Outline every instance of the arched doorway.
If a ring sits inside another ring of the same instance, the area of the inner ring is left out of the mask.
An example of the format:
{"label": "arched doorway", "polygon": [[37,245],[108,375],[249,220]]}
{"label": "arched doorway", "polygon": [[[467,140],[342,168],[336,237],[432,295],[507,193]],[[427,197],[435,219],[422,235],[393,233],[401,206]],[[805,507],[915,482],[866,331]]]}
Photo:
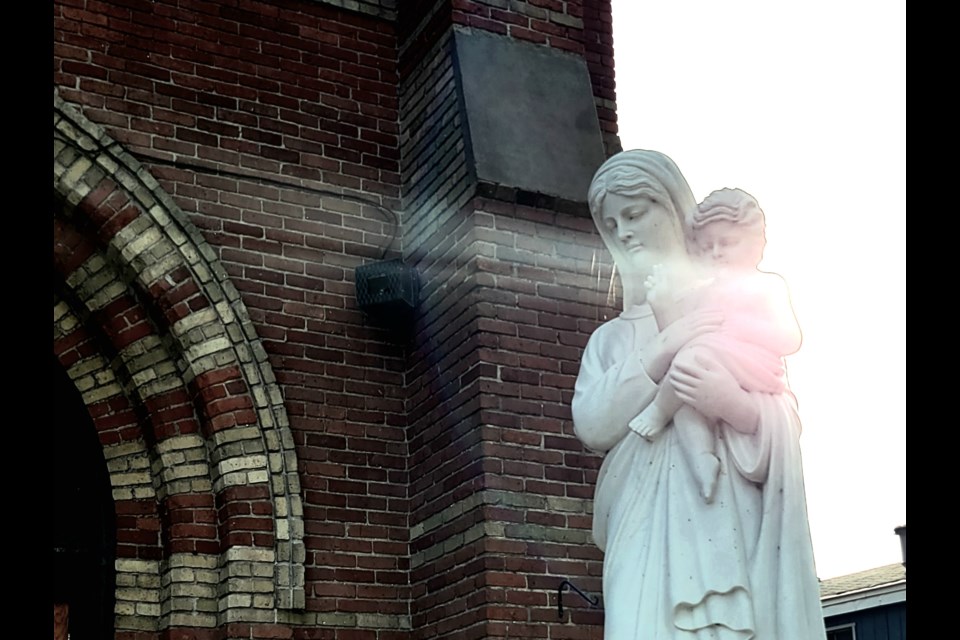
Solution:
{"label": "arched doorway", "polygon": [[106,461],[95,428],[80,394],[55,358],[52,362],[53,452],[50,468],[54,489],[52,508],[54,585],[53,594],[55,605],[66,605],[66,625],[71,640],[99,639],[113,637],[115,580],[114,560],[115,538],[115,513]]}

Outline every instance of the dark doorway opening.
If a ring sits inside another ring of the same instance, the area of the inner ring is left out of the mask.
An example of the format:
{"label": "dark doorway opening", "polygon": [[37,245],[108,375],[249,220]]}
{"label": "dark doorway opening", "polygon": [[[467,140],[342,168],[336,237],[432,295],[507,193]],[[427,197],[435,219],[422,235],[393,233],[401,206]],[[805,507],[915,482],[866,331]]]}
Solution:
{"label": "dark doorway opening", "polygon": [[50,400],[54,404],[53,454],[49,471],[54,484],[53,517],[53,604],[67,605],[69,640],[101,640],[114,637],[115,570],[114,565],[116,532],[115,512],[107,466],[96,430],[80,394],[59,363],[53,359],[53,394]]}

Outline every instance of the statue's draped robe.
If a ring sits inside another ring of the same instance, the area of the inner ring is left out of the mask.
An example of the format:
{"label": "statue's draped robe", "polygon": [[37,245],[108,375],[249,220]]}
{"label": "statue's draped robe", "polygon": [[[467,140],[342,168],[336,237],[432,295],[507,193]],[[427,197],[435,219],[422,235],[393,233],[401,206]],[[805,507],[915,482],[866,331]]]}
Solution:
{"label": "statue's draped robe", "polygon": [[590,449],[607,452],[596,486],[593,532],[596,543],[605,552],[603,582],[606,640],[673,640],[717,638],[727,640],[822,640],[825,635],[806,508],[799,444],[800,424],[792,394],[751,393],[761,412],[758,432],[744,435],[727,426],[721,427],[717,450],[722,470],[712,505],[702,499],[692,470],[687,465],[671,425],[650,443],[626,427],[631,416],[619,407],[648,403],[657,388],[645,372],[638,356],[641,347],[658,331],[648,306],[636,306],[598,328],[586,346],[572,406],[577,434]]}

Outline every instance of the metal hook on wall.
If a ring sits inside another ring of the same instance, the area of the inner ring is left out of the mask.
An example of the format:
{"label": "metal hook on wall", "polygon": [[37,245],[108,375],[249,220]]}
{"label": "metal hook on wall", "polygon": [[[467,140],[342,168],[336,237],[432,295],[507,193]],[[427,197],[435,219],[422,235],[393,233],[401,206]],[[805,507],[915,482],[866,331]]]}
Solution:
{"label": "metal hook on wall", "polygon": [[561,620],[563,617],[563,613],[562,594],[566,587],[574,591],[590,603],[591,607],[596,608],[599,606],[599,597],[591,597],[582,591],[569,580],[563,580],[558,588],[558,596],[557,600],[558,606],[558,616]]}

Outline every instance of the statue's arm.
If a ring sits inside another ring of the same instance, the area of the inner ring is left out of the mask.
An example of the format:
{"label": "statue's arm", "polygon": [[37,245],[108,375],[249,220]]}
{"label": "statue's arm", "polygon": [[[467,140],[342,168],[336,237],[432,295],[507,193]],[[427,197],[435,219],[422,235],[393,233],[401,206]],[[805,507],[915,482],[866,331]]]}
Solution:
{"label": "statue's arm", "polygon": [[572,411],[575,435],[591,450],[603,452],[613,448],[629,431],[628,422],[643,410],[656,393],[657,385],[648,375],[641,359],[633,347],[630,327],[624,323],[618,326],[602,325],[590,339],[584,352],[572,402]]}
{"label": "statue's arm", "polygon": [[592,335],[585,349],[575,388],[572,409],[575,434],[589,448],[596,451],[607,451],[619,442],[629,431],[628,423],[650,403],[678,350],[694,337],[719,329],[723,320],[723,314],[715,311],[696,311],[676,321],[657,334],[634,335],[635,328],[628,322],[617,319],[602,325]]}
{"label": "statue's arm", "polygon": [[700,351],[691,359],[675,359],[668,378],[668,383],[673,385],[678,397],[713,422],[723,421],[741,433],[755,433],[759,425],[760,409],[751,394],[742,388],[732,374],[711,356]]}
{"label": "statue's arm", "polygon": [[648,340],[641,349],[639,356],[648,377],[658,384],[666,374],[675,356],[681,348],[694,338],[709,332],[719,330],[724,320],[724,315],[721,311],[706,309],[708,310],[696,310],[688,313],[670,324]]}

